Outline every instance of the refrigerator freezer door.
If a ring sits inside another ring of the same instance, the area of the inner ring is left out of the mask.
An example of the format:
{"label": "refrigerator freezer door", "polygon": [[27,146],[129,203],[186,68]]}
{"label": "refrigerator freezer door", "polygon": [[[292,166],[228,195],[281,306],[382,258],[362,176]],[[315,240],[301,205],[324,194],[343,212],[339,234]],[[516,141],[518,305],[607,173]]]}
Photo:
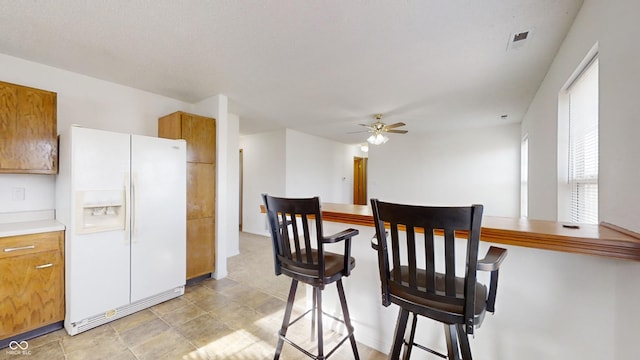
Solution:
{"label": "refrigerator freezer door", "polygon": [[131,303],[185,284],[186,280],[186,142],[182,140],[174,140],[132,135],[132,145],[131,230]]}
{"label": "refrigerator freezer door", "polygon": [[[82,227],[77,222],[83,221],[76,210],[71,215],[71,224],[67,228],[66,245],[65,243],[67,317],[72,323],[97,314],[129,303],[130,281],[129,275],[130,263],[130,250],[128,230],[119,226],[117,230],[92,233],[80,233],[76,230]],[[77,127],[72,127],[70,135],[71,139],[71,172],[70,176],[71,188],[71,205],[82,201],[79,197],[92,192],[107,190],[122,193],[129,185],[130,157],[130,135]],[[128,204],[125,202],[121,207],[126,213]]]}

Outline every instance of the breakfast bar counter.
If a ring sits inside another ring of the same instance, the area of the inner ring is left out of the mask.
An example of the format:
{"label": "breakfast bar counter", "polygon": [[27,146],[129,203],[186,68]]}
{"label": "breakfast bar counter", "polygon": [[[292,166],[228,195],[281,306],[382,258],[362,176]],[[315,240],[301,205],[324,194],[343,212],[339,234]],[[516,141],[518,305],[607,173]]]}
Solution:
{"label": "breakfast bar counter", "polygon": [[[574,253],[603,256],[617,258],[640,261],[640,234],[635,234],[605,223],[600,225],[584,224],[579,224],[577,228],[573,228],[574,224],[570,224],[552,221],[534,220],[523,218],[515,218],[484,216],[482,224],[481,240],[487,242]],[[370,206],[332,203],[322,203],[322,220],[327,221],[373,227],[373,217]]]}

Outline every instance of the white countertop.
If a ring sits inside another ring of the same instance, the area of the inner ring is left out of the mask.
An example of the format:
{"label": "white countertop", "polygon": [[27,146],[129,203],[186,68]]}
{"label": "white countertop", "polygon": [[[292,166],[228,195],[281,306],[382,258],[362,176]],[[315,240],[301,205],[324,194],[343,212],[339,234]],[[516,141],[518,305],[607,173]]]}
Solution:
{"label": "white countertop", "polygon": [[51,219],[49,220],[41,220],[27,221],[8,223],[0,223],[0,238],[3,237],[40,233],[65,230],[65,225],[55,220]]}

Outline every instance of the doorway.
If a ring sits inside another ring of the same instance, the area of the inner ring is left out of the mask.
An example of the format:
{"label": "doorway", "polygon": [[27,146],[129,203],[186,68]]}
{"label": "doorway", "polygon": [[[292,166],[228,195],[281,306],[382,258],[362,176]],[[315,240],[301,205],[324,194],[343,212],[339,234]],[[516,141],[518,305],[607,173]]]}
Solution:
{"label": "doorway", "polygon": [[367,205],[367,162],[368,158],[364,157],[354,157],[354,179],[353,200],[353,204],[360,205]]}

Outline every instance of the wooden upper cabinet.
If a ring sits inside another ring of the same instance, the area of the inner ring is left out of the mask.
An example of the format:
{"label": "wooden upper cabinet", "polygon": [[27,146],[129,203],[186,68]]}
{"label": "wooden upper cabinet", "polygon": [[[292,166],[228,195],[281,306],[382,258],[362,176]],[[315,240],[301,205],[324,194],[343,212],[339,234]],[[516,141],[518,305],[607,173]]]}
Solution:
{"label": "wooden upper cabinet", "polygon": [[207,163],[211,164],[215,163],[215,151],[211,150],[216,148],[215,129],[215,119],[178,111],[160,118],[158,126],[158,136],[163,138],[184,139],[187,141],[187,162]]}
{"label": "wooden upper cabinet", "polygon": [[56,93],[13,84],[0,82],[0,173],[30,173],[53,174],[57,173],[57,161],[58,157],[57,140],[57,97]]}

